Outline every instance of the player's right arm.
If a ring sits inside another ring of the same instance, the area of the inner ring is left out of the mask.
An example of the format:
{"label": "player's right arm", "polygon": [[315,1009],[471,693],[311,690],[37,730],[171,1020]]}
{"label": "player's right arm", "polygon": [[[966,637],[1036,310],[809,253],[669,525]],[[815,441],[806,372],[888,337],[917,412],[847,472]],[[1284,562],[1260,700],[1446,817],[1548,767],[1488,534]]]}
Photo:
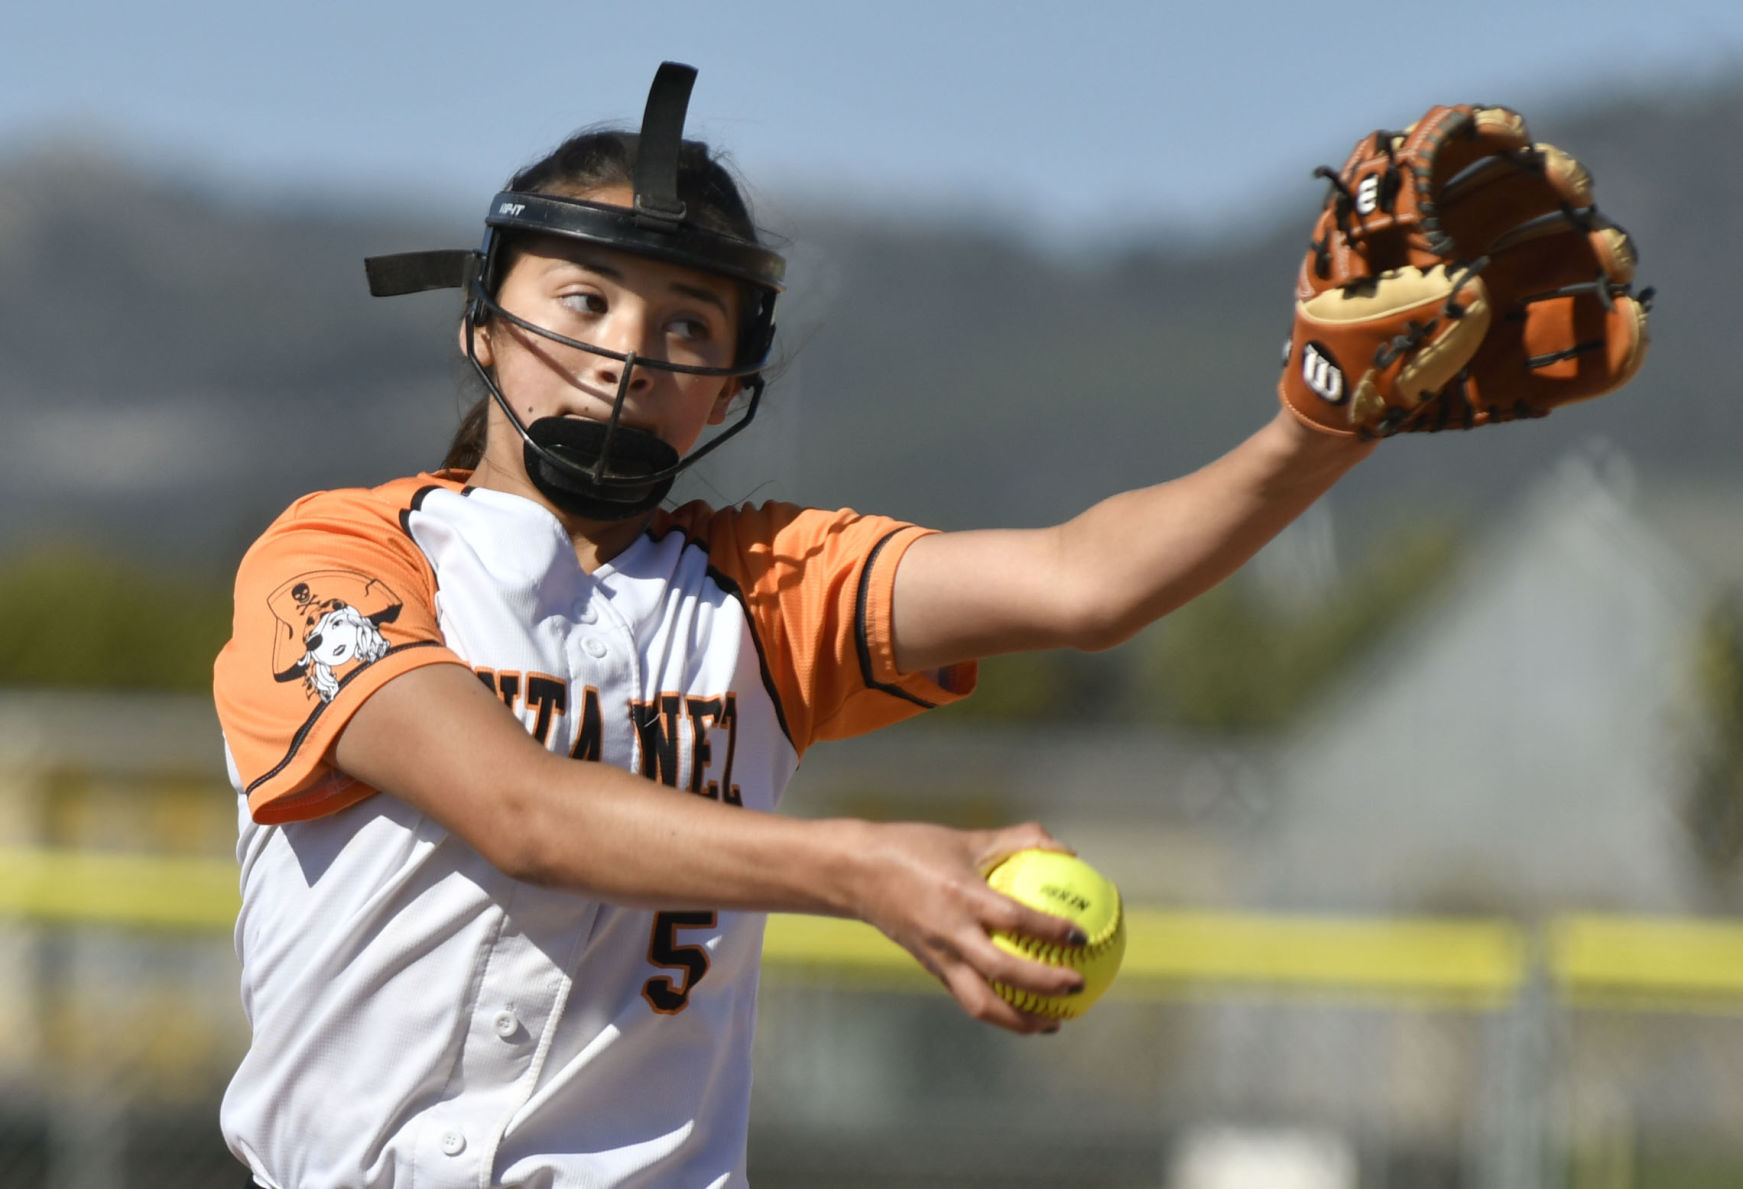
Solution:
{"label": "player's right arm", "polygon": [[327,816],[371,796],[393,795],[445,827],[510,876],[626,906],[790,911],[857,917],[883,930],[944,982],[969,1014],[1018,1031],[1036,1031],[1044,1022],[1017,1012],[991,991],[991,979],[1050,996],[1068,989],[1076,975],[1014,958],[990,944],[988,930],[1016,931],[1063,944],[1069,926],[990,891],[982,877],[1001,857],[1028,846],[1058,846],[1036,825],[985,833],[850,821],[799,821],[716,803],[611,766],[549,752],[449,646],[439,621],[434,570],[405,523],[456,484],[417,479],[366,491],[327,492],[298,502],[250,548],[237,574],[234,630],[215,667],[214,696],[238,782],[256,822],[276,824]]}
{"label": "player's right arm", "polygon": [[1037,824],[971,832],[911,823],[792,819],[701,799],[605,764],[560,756],[540,746],[513,715],[461,664],[430,664],[392,678],[354,710],[328,755],[333,768],[375,789],[400,798],[465,840],[495,866],[518,879],[624,905],[781,911],[852,917],[871,923],[901,945],[946,986],[967,1014],[1022,1034],[1053,1029],[1056,1023],[1016,1010],[989,987],[994,980],[1046,995],[1068,994],[1082,982],[1074,972],[1017,958],[991,945],[988,930],[1016,931],[1063,945],[1072,944],[1069,923],[1024,907],[986,887],[983,874],[1006,855],[1030,846],[1064,849]]}

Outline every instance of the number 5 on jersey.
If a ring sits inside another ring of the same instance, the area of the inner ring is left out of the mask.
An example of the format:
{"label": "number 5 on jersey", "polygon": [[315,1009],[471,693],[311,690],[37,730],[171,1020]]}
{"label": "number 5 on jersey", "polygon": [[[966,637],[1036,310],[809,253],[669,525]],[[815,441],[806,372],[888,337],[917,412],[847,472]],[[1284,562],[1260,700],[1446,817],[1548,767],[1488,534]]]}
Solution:
{"label": "number 5 on jersey", "polygon": [[682,977],[678,981],[666,976],[652,977],[643,985],[642,994],[654,1011],[663,1014],[676,1014],[686,1008],[692,990],[710,968],[708,951],[701,944],[678,944],[677,933],[680,929],[714,929],[717,925],[717,913],[711,910],[659,912],[654,918],[649,947],[649,960],[652,965],[683,971]]}

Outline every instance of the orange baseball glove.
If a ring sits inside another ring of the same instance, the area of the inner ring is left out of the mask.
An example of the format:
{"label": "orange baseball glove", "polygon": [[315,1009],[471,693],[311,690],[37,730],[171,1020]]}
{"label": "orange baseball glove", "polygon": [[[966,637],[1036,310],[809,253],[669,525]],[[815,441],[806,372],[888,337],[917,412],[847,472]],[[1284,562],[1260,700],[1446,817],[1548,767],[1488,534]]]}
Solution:
{"label": "orange baseball glove", "polygon": [[1503,107],[1437,106],[1402,133],[1378,131],[1360,141],[1340,171],[1316,170],[1332,184],[1297,282],[1295,321],[1279,392],[1284,406],[1304,422],[1325,432],[1368,438],[1473,426],[1546,414],[1560,405],[1601,395],[1623,385],[1638,371],[1645,353],[1651,291],[1631,292],[1636,253],[1626,233],[1598,214],[1588,171],[1559,148],[1532,142],[1522,116]]}

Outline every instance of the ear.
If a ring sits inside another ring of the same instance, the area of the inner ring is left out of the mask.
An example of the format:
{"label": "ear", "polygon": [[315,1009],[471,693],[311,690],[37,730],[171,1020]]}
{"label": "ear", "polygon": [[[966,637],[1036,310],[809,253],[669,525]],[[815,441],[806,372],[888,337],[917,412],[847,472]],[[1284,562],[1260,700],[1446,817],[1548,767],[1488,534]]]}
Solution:
{"label": "ear", "polygon": [[712,408],[707,423],[711,425],[718,425],[724,423],[730,409],[731,403],[742,390],[741,380],[735,377],[727,381]]}
{"label": "ear", "polygon": [[[480,365],[486,368],[493,366],[493,356],[489,333],[489,323],[485,322],[472,328],[475,355]],[[461,357],[465,358],[466,350],[467,323],[463,320],[457,328],[457,341]]]}

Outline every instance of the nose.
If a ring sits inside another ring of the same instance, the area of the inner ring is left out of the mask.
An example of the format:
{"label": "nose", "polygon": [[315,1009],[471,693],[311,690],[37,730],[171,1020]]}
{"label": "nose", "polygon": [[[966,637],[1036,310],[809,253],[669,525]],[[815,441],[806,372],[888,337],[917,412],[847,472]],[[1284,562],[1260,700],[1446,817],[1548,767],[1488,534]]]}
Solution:
{"label": "nose", "polygon": [[[593,344],[626,356],[632,353],[639,357],[649,356],[657,347],[649,338],[651,321],[645,309],[637,303],[620,301],[600,327]],[[597,385],[616,390],[623,385],[625,361],[604,355],[590,355],[587,371]],[[652,378],[645,369],[635,367],[630,377],[627,392],[641,392],[652,386]]]}

